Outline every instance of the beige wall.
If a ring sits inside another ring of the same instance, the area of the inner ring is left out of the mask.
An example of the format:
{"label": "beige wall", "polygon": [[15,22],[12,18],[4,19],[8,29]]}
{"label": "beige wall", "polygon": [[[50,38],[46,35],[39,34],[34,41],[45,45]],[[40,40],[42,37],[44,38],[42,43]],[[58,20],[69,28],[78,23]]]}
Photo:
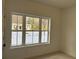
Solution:
{"label": "beige wall", "polygon": [[[40,55],[47,53],[49,53],[61,50],[62,51],[70,55],[75,57],[75,49],[76,51],[75,46],[75,41],[76,43],[75,37],[76,33],[75,35],[75,9],[73,6],[72,8],[60,9],[52,7],[51,7],[37,3],[31,1],[25,0],[6,0],[6,4],[5,15],[6,16],[5,21],[5,29],[3,30],[7,31],[5,33],[5,42],[9,42],[5,44],[7,45],[5,49],[6,49],[6,54],[5,59],[23,59],[29,57]],[[30,13],[36,15],[46,16],[50,16],[52,18],[51,21],[51,37],[50,35],[51,40],[51,44],[49,45],[43,45],[31,47],[26,47],[20,48],[10,49],[9,45],[10,43],[10,39],[9,35],[11,35],[10,32],[10,24],[7,23],[10,22],[10,17],[8,17],[8,14],[11,12],[15,12]]]}
{"label": "beige wall", "polygon": [[77,57],[75,56],[76,54],[76,10],[75,9],[77,8],[73,7],[72,8],[62,9],[62,25],[61,23],[62,27],[62,36],[61,43],[62,41],[61,46],[61,50],[66,53],[72,56]]}
{"label": "beige wall", "polygon": [[[22,59],[28,57],[40,55],[42,54],[54,52],[59,50],[59,41],[61,37],[60,33],[61,35],[61,26],[60,28],[61,21],[60,17],[61,18],[60,12],[61,14],[60,9],[56,8],[54,8],[44,5],[36,3],[26,0],[6,0],[6,15],[5,13],[6,17],[6,19],[5,28],[6,26],[5,31],[6,31],[5,34],[6,35],[5,38],[5,42],[9,42],[5,44],[7,44],[6,49],[6,57],[4,58],[9,59]],[[50,16],[52,18],[51,21],[51,26],[52,24],[51,29],[51,38],[50,36],[51,40],[51,44],[49,45],[43,45],[31,47],[18,48],[14,49],[10,49],[9,47],[10,41],[10,36],[9,38],[10,32],[9,28],[10,30],[10,24],[7,23],[11,21],[9,21],[10,19],[10,17],[8,17],[8,13],[12,11],[15,12],[16,12],[31,13],[35,15],[48,16]]]}

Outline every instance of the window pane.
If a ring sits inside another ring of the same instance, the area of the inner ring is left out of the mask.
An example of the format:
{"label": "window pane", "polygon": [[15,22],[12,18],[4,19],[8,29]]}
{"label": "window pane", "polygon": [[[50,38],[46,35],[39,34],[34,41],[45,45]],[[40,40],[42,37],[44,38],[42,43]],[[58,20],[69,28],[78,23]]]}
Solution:
{"label": "window pane", "polygon": [[48,42],[48,32],[46,31],[42,31],[41,40],[41,42]]}
{"label": "window pane", "polygon": [[42,19],[42,30],[48,30],[48,19]]}
{"label": "window pane", "polygon": [[12,30],[22,30],[22,24],[23,16],[17,15],[12,15]]}
{"label": "window pane", "polygon": [[39,18],[30,17],[26,17],[26,30],[39,30]]}
{"label": "window pane", "polygon": [[37,31],[33,31],[33,43],[39,43],[39,32]]}
{"label": "window pane", "polygon": [[29,44],[39,43],[39,32],[37,31],[28,31],[30,32],[26,32],[26,42],[24,43]]}
{"label": "window pane", "polygon": [[22,32],[18,32],[18,36],[17,45],[22,45]]}
{"label": "window pane", "polygon": [[17,15],[12,15],[12,30],[17,30],[17,23],[18,23],[17,19],[18,19]]}
{"label": "window pane", "polygon": [[23,17],[22,16],[18,16],[18,30],[22,30],[22,25]]}
{"label": "window pane", "polygon": [[26,32],[26,39],[25,43],[28,44],[32,44],[32,32]]}
{"label": "window pane", "polygon": [[12,32],[11,44],[11,46],[16,46],[17,40],[16,41],[17,37],[17,32]]}
{"label": "window pane", "polygon": [[33,28],[31,29],[35,30],[39,30],[39,18],[34,18],[33,21]]}
{"label": "window pane", "polygon": [[11,46],[22,45],[22,32],[12,32],[12,36],[11,40],[12,38],[11,42]]}

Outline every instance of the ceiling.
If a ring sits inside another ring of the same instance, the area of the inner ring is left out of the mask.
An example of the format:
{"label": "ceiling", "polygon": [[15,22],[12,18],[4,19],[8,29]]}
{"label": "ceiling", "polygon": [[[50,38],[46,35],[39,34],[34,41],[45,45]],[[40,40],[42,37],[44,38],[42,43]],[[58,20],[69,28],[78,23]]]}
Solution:
{"label": "ceiling", "polygon": [[43,4],[44,4],[55,7],[64,8],[68,7],[75,6],[76,2],[76,0],[32,0]]}

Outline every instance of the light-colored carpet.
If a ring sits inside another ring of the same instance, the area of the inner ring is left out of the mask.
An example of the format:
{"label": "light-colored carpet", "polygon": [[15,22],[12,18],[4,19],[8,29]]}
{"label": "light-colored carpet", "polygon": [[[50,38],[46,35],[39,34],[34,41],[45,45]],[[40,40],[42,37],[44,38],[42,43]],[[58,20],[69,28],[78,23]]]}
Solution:
{"label": "light-colored carpet", "polygon": [[57,54],[52,54],[40,56],[39,57],[29,58],[32,59],[76,59],[63,53],[55,53]]}

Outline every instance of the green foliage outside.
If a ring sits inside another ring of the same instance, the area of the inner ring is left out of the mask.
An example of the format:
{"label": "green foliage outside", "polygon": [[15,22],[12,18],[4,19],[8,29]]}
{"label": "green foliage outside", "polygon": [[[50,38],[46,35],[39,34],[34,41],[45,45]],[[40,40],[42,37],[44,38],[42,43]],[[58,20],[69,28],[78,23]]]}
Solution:
{"label": "green foliage outside", "polygon": [[[39,30],[39,18],[35,18],[29,17],[29,18],[27,23],[31,25],[30,31],[31,30]],[[48,29],[48,25],[47,24],[45,25],[42,24],[41,29],[43,30],[47,30]]]}

